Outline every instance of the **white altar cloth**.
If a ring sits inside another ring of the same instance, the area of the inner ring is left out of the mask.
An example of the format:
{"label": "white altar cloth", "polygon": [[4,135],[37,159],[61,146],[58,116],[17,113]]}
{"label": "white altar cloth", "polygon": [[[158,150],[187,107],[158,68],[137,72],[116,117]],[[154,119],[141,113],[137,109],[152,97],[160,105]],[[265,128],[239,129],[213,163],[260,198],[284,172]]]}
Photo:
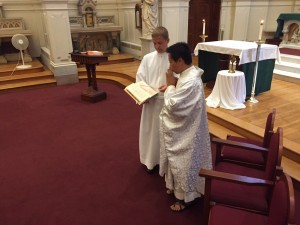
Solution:
{"label": "white altar cloth", "polygon": [[243,72],[239,71],[235,71],[235,73],[229,73],[228,70],[222,70],[218,72],[218,73],[214,87],[210,95],[206,99],[206,105],[210,107],[215,108],[219,107],[232,110],[237,109],[242,109],[247,107],[244,104],[246,96],[246,89],[245,76]]}
{"label": "white altar cloth", "polygon": [[[240,60],[238,65],[256,61],[256,57],[257,43],[253,42],[240,41],[232,40],[225,40],[221,41],[203,42],[197,44],[194,50],[194,53],[197,57],[199,49],[201,50],[218,53],[239,56]],[[277,59],[279,63],[281,62],[279,49],[278,46],[269,44],[262,44],[261,47],[259,61],[263,60],[272,59]]]}

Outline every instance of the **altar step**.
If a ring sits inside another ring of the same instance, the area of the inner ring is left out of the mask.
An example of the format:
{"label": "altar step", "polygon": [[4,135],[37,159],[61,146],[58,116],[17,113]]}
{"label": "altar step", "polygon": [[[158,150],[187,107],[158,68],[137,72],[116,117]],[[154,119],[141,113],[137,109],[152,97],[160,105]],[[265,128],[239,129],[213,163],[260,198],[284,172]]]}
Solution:
{"label": "altar step", "polygon": [[[109,64],[102,64],[98,66],[96,66],[96,75],[97,79],[103,80],[107,82],[112,82],[118,85],[123,88],[134,82],[135,82],[135,78],[137,69],[140,64],[139,60],[132,59],[129,63],[120,63],[116,66],[112,68],[112,65],[108,63]],[[83,80],[87,79],[86,71],[84,67],[79,67],[78,70],[78,74],[79,80]],[[100,85],[102,84],[99,81]]]}
{"label": "altar step", "polygon": [[287,54],[281,54],[281,63],[278,63],[276,60],[274,71],[274,78],[276,79],[283,80],[289,82],[300,84],[300,56],[291,55]]}
{"label": "altar step", "polygon": [[29,64],[33,67],[26,69],[16,69],[16,63],[10,63],[1,65],[0,70],[0,92],[3,93],[10,92],[15,90],[19,90],[28,89],[35,87],[54,86],[56,85],[56,80],[52,72],[41,64],[39,60],[35,59]]}
{"label": "altar step", "polygon": [[41,71],[43,72],[35,73],[30,73],[19,75],[15,75],[0,77],[0,91],[5,90],[20,89],[20,88],[37,86],[44,85],[42,86],[49,85],[56,85],[56,81],[51,71]]}
{"label": "altar step", "polygon": [[[27,69],[16,69],[16,62],[5,64],[0,64],[0,92],[3,93],[9,92],[17,90],[29,89],[37,87],[53,86],[57,85],[56,80],[53,73],[47,68],[37,59],[33,59],[33,61],[29,63],[32,67]],[[135,60],[133,56],[128,54],[118,54],[109,56],[108,61],[103,63],[99,66],[97,66],[97,78],[117,83],[117,84],[128,85],[135,80],[131,77],[135,77],[136,69],[136,65]],[[78,67],[79,79],[86,79],[86,71],[84,65],[79,65]],[[124,66],[116,66],[114,71],[114,67],[106,68],[112,64],[119,64]],[[129,75],[122,76],[122,72],[127,70],[128,67]],[[132,62],[135,67],[130,70]]]}

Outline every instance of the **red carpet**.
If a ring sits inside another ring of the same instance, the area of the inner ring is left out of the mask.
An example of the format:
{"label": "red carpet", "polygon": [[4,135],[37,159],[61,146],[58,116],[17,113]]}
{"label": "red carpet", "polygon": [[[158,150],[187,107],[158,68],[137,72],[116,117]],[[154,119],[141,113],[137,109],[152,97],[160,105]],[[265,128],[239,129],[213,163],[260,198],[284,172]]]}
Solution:
{"label": "red carpet", "polygon": [[[164,181],[158,174],[148,175],[139,163],[138,148],[138,133],[141,108],[134,103],[119,87],[111,84],[101,83],[100,87],[107,92],[108,99],[94,104],[80,101],[80,92],[86,88],[86,83],[62,86],[4,94],[0,94],[0,116],[1,120],[0,153],[0,225],[7,225],[143,225],[201,225],[201,202],[197,202],[193,207],[180,213],[172,212],[168,207],[175,200],[165,194]],[[296,194],[296,212],[300,209],[300,184],[295,182]],[[298,225],[300,225],[300,214],[296,213]]]}
{"label": "red carpet", "polygon": [[1,120],[0,153],[0,225],[7,225],[149,225],[201,225],[201,206],[200,201],[190,209],[180,213],[170,212],[169,205],[175,200],[165,194],[164,180],[157,174],[148,175],[139,163],[138,144],[138,133],[141,108],[134,103],[119,87],[111,84],[99,83],[100,87],[107,92],[108,99],[94,104],[81,101],[80,94],[86,87],[86,83],[23,91],[5,94],[0,94],[0,116]]}
{"label": "red carpet", "polygon": [[287,54],[296,56],[300,56],[300,49],[286,48],[279,48],[281,54]]}

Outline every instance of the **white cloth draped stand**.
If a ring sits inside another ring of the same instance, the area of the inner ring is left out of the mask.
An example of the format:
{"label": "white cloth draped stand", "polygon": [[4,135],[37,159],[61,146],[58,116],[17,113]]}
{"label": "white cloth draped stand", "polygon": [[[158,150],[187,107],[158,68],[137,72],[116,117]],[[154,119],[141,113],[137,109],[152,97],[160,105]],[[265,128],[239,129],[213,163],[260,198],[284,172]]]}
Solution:
{"label": "white cloth draped stand", "polygon": [[243,72],[239,71],[235,71],[235,73],[229,73],[228,70],[222,70],[218,72],[218,73],[214,87],[210,95],[206,99],[206,105],[210,107],[215,108],[219,107],[232,110],[237,109],[242,109],[247,107],[244,104],[246,96],[246,89],[245,76]]}

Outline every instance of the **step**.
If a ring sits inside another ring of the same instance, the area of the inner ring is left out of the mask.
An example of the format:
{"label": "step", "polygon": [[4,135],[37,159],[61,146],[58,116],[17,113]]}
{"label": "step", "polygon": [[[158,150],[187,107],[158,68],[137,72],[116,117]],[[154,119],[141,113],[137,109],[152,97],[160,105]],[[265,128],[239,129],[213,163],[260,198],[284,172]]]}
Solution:
{"label": "step", "polygon": [[300,50],[300,45],[294,43],[290,43],[286,44],[285,43],[281,43],[279,47],[280,48],[288,48]]}
{"label": "step", "polygon": [[10,84],[2,84],[0,85],[0,89],[1,93],[10,92],[10,91],[18,89],[19,90],[30,89],[37,86],[49,86],[56,85],[56,81],[54,77],[53,78],[39,79],[37,79],[26,81]]}
{"label": "step", "polygon": [[288,174],[293,178],[298,181],[300,181],[300,172],[299,174],[300,168],[300,164],[297,163],[284,156],[282,158],[281,165],[283,169],[284,172]]}
{"label": "step", "polygon": [[294,73],[282,70],[274,69],[273,74],[273,78],[280,80],[282,80],[288,82],[299,84],[300,84],[300,73]]}
{"label": "step", "polygon": [[23,69],[19,69],[11,70],[13,69],[1,70],[0,73],[0,77],[5,76],[17,75],[21,75],[27,73],[39,73],[45,70],[44,69],[43,67],[31,67],[33,68]]}
{"label": "step", "polygon": [[281,62],[286,62],[291,63],[300,64],[300,57],[298,56],[290,55],[286,54],[282,54],[280,55],[281,57]]}
{"label": "step", "polygon": [[237,136],[242,137],[241,135],[215,122],[211,120],[208,120],[208,125],[210,134],[215,137],[219,138],[226,139],[229,134],[233,136]]}
{"label": "step", "polygon": [[[114,77],[118,77],[125,78],[131,81],[131,82],[135,82],[135,78],[134,78],[131,76],[123,73],[112,71],[100,70],[99,72],[97,69],[96,74],[97,75],[102,75]],[[80,76],[87,77],[86,72],[87,71],[83,68],[78,68],[78,75]]]}
{"label": "step", "polygon": [[[264,129],[263,129],[252,124],[235,117],[229,115],[225,113],[215,109],[214,108],[206,107],[208,118],[210,121],[214,122],[225,129],[224,133],[225,132],[232,135],[245,137],[256,140],[261,141],[262,141],[264,133]],[[220,138],[226,138],[226,134],[225,136]]]}
{"label": "step", "polygon": [[41,79],[47,79],[55,77],[51,71],[41,71],[43,72],[35,73],[31,73],[27,74],[17,75],[4,76],[0,77],[0,84],[4,84],[2,83],[8,84],[20,82],[32,80]]}
{"label": "step", "polygon": [[[126,54],[122,53],[124,54],[109,55],[108,60],[108,61],[101,62],[100,65],[101,67],[102,65],[115,64],[126,63],[135,61],[135,59],[132,55],[128,54]],[[85,68],[85,65],[83,64],[78,64],[78,67],[82,67]]]}
{"label": "step", "polygon": [[286,62],[282,62],[280,63],[276,63],[275,65],[275,69],[281,70],[294,73],[300,73],[300,64],[296,63]]}
{"label": "step", "polygon": [[[124,88],[134,82],[132,81],[126,77],[116,76],[109,75],[105,74],[98,74],[97,72],[96,77],[98,79],[103,80],[107,82],[112,82],[117,84],[122,88]],[[83,80],[87,79],[87,76],[84,74],[79,74],[79,80]]]}
{"label": "step", "polygon": [[132,62],[136,59],[132,57],[133,58],[123,58],[111,60],[109,60],[106,62],[102,62],[101,65],[113,64],[122,63]]}

